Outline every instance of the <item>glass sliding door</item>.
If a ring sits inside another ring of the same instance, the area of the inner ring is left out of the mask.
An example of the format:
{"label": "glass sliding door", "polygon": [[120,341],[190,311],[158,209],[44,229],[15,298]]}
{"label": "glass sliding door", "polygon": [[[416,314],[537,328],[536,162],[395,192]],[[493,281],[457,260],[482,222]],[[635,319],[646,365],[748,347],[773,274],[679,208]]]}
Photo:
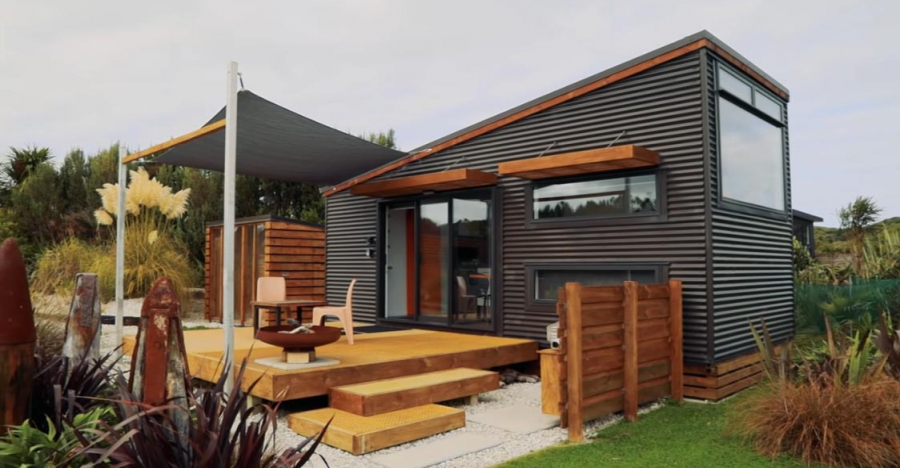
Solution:
{"label": "glass sliding door", "polygon": [[481,190],[419,197],[413,200],[385,206],[383,213],[383,318],[394,320],[401,319],[424,322],[434,325],[486,328],[493,324],[492,283],[493,204],[491,191]]}
{"label": "glass sliding door", "polygon": [[449,205],[448,201],[429,202],[423,201],[420,205],[418,240],[419,248],[419,310],[420,318],[428,320],[446,321],[450,307],[449,282],[450,259],[449,250],[450,240]]}
{"label": "glass sliding door", "polygon": [[453,198],[452,203],[453,228],[452,237],[453,281],[455,303],[454,307],[453,322],[462,324],[483,323],[490,323],[492,318],[491,289],[492,272],[491,265],[491,218],[490,199],[486,197],[477,198]]}

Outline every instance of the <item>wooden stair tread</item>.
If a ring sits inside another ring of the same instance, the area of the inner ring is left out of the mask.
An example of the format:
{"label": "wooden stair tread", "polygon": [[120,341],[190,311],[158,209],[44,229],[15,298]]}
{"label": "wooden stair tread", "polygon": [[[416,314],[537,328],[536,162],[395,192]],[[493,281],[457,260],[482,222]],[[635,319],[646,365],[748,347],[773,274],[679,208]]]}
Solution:
{"label": "wooden stair tread", "polygon": [[332,388],[330,390],[330,406],[356,415],[371,416],[479,394],[499,389],[499,377],[495,372],[464,368],[447,370]]}
{"label": "wooden stair tread", "polygon": [[362,416],[331,408],[326,408],[291,414],[288,418],[289,427],[300,435],[307,437],[317,435],[329,420],[333,419],[323,438],[324,444],[359,455],[427,437],[450,430],[465,426],[465,411],[440,405],[431,404],[368,417]]}
{"label": "wooden stair tread", "polygon": [[458,368],[415,375],[331,388],[333,391],[337,391],[367,396],[398,392],[406,390],[473,378],[482,377],[486,375],[497,375],[491,371],[463,368]]}

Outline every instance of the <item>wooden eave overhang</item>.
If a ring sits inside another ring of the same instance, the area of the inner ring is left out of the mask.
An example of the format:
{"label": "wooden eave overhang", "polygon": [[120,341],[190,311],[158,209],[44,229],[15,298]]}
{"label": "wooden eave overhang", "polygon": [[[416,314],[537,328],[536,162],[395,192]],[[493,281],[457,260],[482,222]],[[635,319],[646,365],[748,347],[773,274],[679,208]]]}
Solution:
{"label": "wooden eave overhang", "polygon": [[353,195],[384,198],[419,194],[430,191],[434,192],[495,185],[498,177],[494,174],[472,169],[462,168],[439,172],[366,183],[354,186],[350,190]]}
{"label": "wooden eave overhang", "polygon": [[779,84],[706,31],[699,33],[593,76],[512,110],[506,112],[429,144],[430,147],[412,152],[407,156],[325,190],[323,196],[328,197],[430,156],[545,110],[596,90],[610,85],[701,49],[706,49],[715,53],[722,59],[745,73],[767,89],[787,102],[789,98],[788,90]]}
{"label": "wooden eave overhang", "polygon": [[511,161],[499,164],[498,169],[499,175],[517,177],[531,180],[587,174],[634,168],[657,166],[660,161],[659,153],[639,146],[631,145],[624,145],[607,148],[596,149]]}

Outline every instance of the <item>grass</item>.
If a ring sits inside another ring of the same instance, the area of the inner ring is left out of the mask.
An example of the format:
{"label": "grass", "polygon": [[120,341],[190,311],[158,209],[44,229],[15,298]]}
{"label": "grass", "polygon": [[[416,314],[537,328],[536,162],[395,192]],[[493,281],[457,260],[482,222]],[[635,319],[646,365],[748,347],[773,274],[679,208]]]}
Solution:
{"label": "grass", "polygon": [[799,461],[783,458],[774,460],[756,453],[750,445],[728,431],[728,412],[735,402],[733,398],[725,403],[715,404],[687,403],[670,405],[645,415],[636,423],[620,423],[598,432],[589,443],[576,445],[566,444],[548,449],[502,464],[498,468],[553,468],[580,467],[653,468],[657,467],[672,468],[684,467],[695,468],[802,468],[810,467]]}

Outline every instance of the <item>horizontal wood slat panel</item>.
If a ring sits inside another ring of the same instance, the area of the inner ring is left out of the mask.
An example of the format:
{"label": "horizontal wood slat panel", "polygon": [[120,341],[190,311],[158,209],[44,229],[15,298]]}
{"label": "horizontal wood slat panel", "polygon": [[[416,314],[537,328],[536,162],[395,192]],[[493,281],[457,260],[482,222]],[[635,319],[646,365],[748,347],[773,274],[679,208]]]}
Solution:
{"label": "horizontal wood slat panel", "polygon": [[[627,420],[636,420],[638,404],[670,393],[675,399],[683,399],[681,324],[681,281],[673,280],[667,284],[645,287],[629,281],[621,287],[582,287],[577,283],[567,283],[564,294],[560,294],[556,309],[560,320],[559,334],[561,347],[558,352],[559,360],[566,363],[564,373],[557,371],[560,386],[547,393],[557,396],[559,402],[542,400],[542,406],[560,415],[562,425],[569,428],[569,438],[575,442],[583,439],[583,422],[590,417],[598,417],[618,409],[624,409]],[[584,303],[583,296],[591,293],[592,303]],[[619,296],[623,297],[621,301],[608,301]]]}
{"label": "horizontal wood slat panel", "polygon": [[669,312],[668,311],[669,303],[667,298],[661,299],[650,299],[638,302],[638,320],[644,320],[668,317]]}
{"label": "horizontal wood slat panel", "polygon": [[[286,299],[302,299],[325,300],[325,236],[323,227],[268,218],[237,220],[235,265],[236,293],[235,303],[236,321],[239,316],[242,321],[253,314],[249,304],[255,297],[257,280],[261,277],[281,277],[286,279]],[[222,225],[207,226],[206,261],[204,266],[206,298],[205,303],[207,318],[221,320],[221,260],[217,258],[221,251]],[[216,239],[217,245],[212,245],[212,238]]]}

